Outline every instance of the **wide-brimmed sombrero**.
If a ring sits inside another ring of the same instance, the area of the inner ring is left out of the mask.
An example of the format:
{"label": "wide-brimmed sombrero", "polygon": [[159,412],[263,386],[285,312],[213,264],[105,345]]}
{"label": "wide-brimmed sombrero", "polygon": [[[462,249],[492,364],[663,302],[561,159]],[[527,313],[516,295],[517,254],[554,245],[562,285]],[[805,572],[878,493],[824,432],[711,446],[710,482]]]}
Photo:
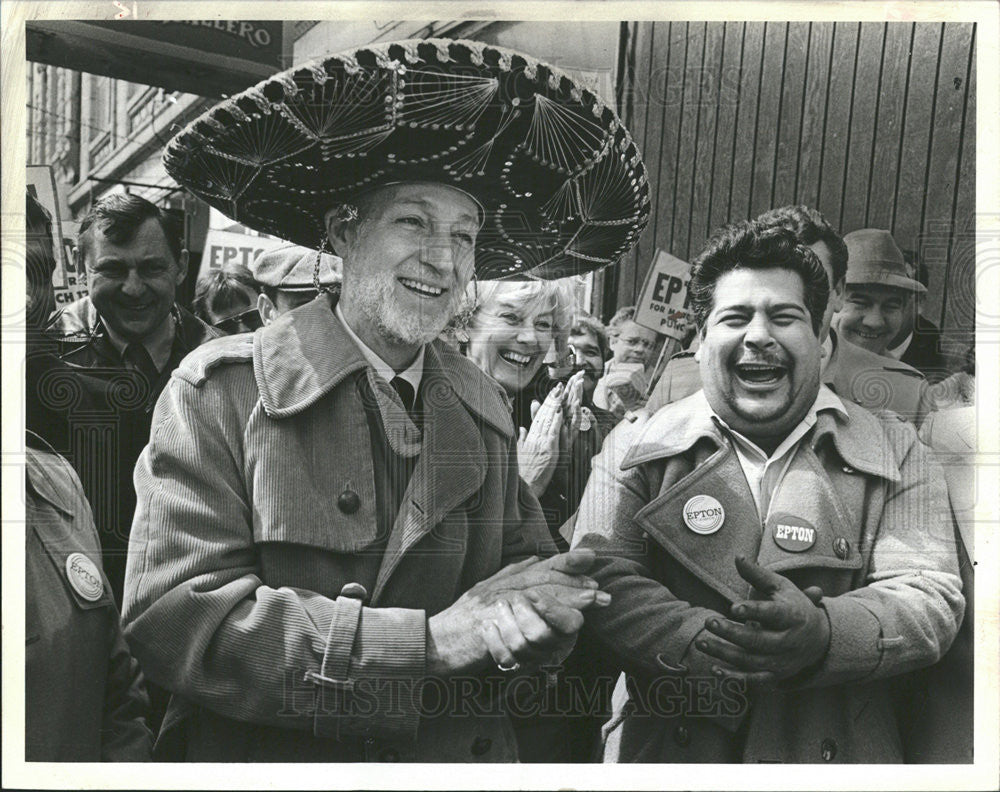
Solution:
{"label": "wide-brimmed sombrero", "polygon": [[639,152],[615,112],[601,98],[558,69],[518,53],[474,41],[426,39],[372,45],[316,60],[276,75],[209,110],[170,141],[163,156],[167,170],[180,184],[230,217],[253,228],[314,249],[321,245],[326,211],[377,185],[403,181],[435,181],[461,188],[479,200],[487,214],[476,245],[476,271],[484,279],[518,276],[553,278],[582,273],[617,262],[637,241],[649,214],[648,180]]}

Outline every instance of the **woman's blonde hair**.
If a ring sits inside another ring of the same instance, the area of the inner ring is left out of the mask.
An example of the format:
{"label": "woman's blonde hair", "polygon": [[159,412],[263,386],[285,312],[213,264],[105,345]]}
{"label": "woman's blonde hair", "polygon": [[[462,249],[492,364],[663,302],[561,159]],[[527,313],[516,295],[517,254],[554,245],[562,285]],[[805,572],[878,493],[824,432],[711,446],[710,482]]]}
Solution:
{"label": "woman's blonde hair", "polygon": [[501,295],[528,310],[539,308],[551,310],[553,315],[553,335],[557,352],[565,349],[575,309],[575,278],[565,278],[557,280],[501,281],[472,281],[468,286],[462,306],[457,315],[454,330],[460,335],[478,327],[481,308]]}

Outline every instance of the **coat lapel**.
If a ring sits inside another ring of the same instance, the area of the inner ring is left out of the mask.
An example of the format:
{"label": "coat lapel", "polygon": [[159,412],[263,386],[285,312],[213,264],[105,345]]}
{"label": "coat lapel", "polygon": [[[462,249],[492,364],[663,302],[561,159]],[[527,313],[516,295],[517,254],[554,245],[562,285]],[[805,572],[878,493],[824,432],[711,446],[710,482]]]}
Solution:
{"label": "coat lapel", "polygon": [[457,559],[461,559],[467,531],[464,520],[445,521],[451,513],[481,487],[486,477],[486,450],[478,425],[460,400],[450,378],[436,365],[436,355],[428,354],[421,389],[424,408],[423,431],[423,447],[392,529],[379,572],[372,600],[376,602],[405,555],[428,534],[435,530],[438,546],[429,548],[426,552],[453,553]]}
{"label": "coat lapel", "polygon": [[[830,479],[831,472],[825,470],[808,442],[802,443],[793,462],[773,495],[763,534],[758,563],[777,572],[806,568],[859,569],[862,564],[859,542],[861,527],[860,515],[848,516],[842,503],[863,503],[865,479],[862,475],[842,473],[838,476],[839,498]],[[774,537],[782,525],[804,526],[815,531],[812,545],[802,550],[790,550],[781,547]]]}
{"label": "coat lapel", "polygon": [[[744,474],[736,456],[726,444],[718,451],[638,512],[635,517],[636,522],[694,575],[732,602],[744,598],[749,594],[750,587],[738,574],[734,562],[737,554],[756,559],[761,539],[760,521]],[[689,500],[700,495],[708,495],[718,501],[725,513],[721,527],[712,534],[700,534],[688,527],[684,515]]]}

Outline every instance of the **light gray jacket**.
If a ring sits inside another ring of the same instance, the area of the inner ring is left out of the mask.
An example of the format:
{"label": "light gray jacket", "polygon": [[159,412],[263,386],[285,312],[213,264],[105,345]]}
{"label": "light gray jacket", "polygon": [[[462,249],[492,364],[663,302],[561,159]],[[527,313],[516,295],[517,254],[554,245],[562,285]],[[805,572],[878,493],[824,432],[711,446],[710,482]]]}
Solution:
{"label": "light gray jacket", "polygon": [[[739,460],[713,419],[702,391],[660,410],[647,421],[621,425],[606,440],[581,503],[573,545],[594,548],[600,556],[594,576],[613,597],[610,607],[588,613],[586,628],[617,658],[629,681],[618,691],[615,718],[609,728],[604,761],[699,762],[900,762],[902,752],[889,678],[936,662],[952,643],[961,621],[964,606],[943,476],[911,425],[893,414],[875,414],[844,400],[847,415],[822,409],[771,500],[766,521],[759,518]],[[728,613],[731,604],[751,593],[733,564],[740,554],[791,578],[799,587],[820,586],[832,629],[829,649],[821,668],[772,692],[747,693],[712,677],[712,660],[693,646],[708,617]],[[714,496],[726,513],[721,529],[705,536],[689,529],[682,518],[686,503],[697,494]],[[815,542],[807,549],[791,553],[775,541],[775,525],[788,515],[816,528]]]}

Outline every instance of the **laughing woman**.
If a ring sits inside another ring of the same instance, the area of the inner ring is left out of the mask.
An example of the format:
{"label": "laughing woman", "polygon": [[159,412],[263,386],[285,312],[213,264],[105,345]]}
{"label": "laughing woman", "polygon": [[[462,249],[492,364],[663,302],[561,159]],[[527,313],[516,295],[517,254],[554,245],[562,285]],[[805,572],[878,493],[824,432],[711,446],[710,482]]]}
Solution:
{"label": "laughing woman", "polygon": [[[561,550],[566,549],[572,533],[569,518],[576,513],[589,472],[591,459],[597,454],[612,424],[597,420],[589,409],[583,406],[586,365],[564,381],[552,379],[544,362],[574,360],[569,345],[573,296],[571,284],[564,281],[492,282],[470,286],[464,320],[456,335],[466,339],[465,353],[504,388],[513,403],[513,417],[519,433],[518,456],[520,475],[539,500],[554,541]],[[596,655],[578,644],[576,651],[564,660],[561,673],[538,684],[533,693],[519,692],[515,709],[521,715],[513,720],[521,762],[590,762],[592,747],[609,706],[601,685],[600,671],[590,658]],[[581,693],[592,704],[587,711],[566,711],[564,702],[577,700]],[[555,370],[565,373],[570,367]]]}
{"label": "laughing woman", "polygon": [[[594,421],[582,408],[583,374],[578,372],[563,383],[551,379],[543,363],[554,351],[556,358],[565,356],[573,306],[572,286],[567,282],[553,281],[500,282],[489,281],[470,288],[465,332],[468,340],[465,354],[505,389],[513,404],[513,417],[519,433],[518,458],[521,477],[540,501],[553,538],[563,548],[566,544],[558,529],[577,508],[580,493],[568,492],[569,470],[577,461],[573,451],[581,432],[587,432]],[[581,462],[588,464],[593,451]]]}

